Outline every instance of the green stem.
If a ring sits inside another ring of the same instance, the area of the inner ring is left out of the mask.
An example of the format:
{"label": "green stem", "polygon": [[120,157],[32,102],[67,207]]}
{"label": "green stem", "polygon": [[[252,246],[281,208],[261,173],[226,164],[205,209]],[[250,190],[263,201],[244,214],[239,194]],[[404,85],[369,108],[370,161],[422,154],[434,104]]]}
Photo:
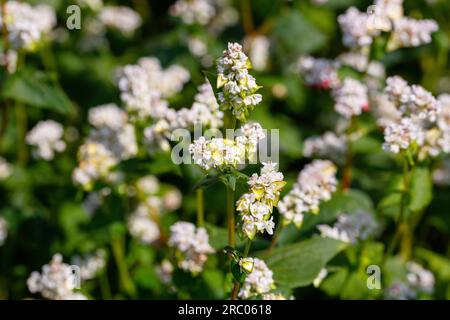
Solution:
{"label": "green stem", "polygon": [[111,236],[111,242],[113,254],[116,262],[119,273],[121,284],[126,292],[128,293],[130,297],[135,298],[137,297],[137,293],[133,282],[129,273],[125,259],[124,252],[124,246],[123,242],[124,242],[123,236],[115,234]]}
{"label": "green stem", "polygon": [[109,281],[107,271],[105,267],[105,270],[102,271],[99,278],[101,294],[103,300],[111,300],[112,298],[112,296]]}
{"label": "green stem", "polygon": [[196,191],[196,197],[197,217],[197,223],[198,227],[204,227],[204,192],[203,188],[198,188]]}
{"label": "green stem", "polygon": [[[235,280],[231,294],[231,300],[236,300],[240,287],[240,282]],[[248,256],[251,247],[252,241],[251,239],[248,239],[245,246],[243,256],[243,258],[249,257]]]}
{"label": "green stem", "polygon": [[227,190],[227,220],[228,240],[228,244],[231,248],[235,246],[235,227],[234,206],[234,190],[227,186],[226,188]]}
{"label": "green stem", "polygon": [[277,226],[273,236],[272,239],[271,243],[265,254],[266,258],[267,257],[276,245],[279,239],[281,232],[284,227],[280,218],[280,221]]}

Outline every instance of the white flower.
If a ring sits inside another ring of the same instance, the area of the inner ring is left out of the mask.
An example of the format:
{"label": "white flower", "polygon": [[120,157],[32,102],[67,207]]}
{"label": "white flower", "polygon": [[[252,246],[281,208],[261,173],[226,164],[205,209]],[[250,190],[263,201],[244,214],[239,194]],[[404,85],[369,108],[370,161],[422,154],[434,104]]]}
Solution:
{"label": "white flower", "polygon": [[270,292],[275,286],[273,278],[273,273],[267,266],[264,261],[257,258],[245,258],[253,260],[253,267],[252,272],[247,275],[241,289],[238,294],[239,298],[248,299],[252,297],[265,294]]}
{"label": "white flower", "polygon": [[0,217],[0,246],[2,246],[7,238],[8,234],[7,222],[6,221],[3,217]]}
{"label": "white flower", "polygon": [[304,168],[299,174],[297,182],[292,189],[278,204],[279,213],[283,216],[284,223],[294,223],[297,227],[301,226],[303,219],[303,213],[310,212],[316,214],[319,210],[319,206],[320,202],[330,200],[332,194],[336,189],[337,181],[336,176],[336,167],[332,162],[325,160],[315,160]]}
{"label": "white flower", "polygon": [[149,209],[146,205],[140,204],[130,217],[128,221],[128,227],[131,235],[136,238],[140,240],[144,244],[150,244],[158,240],[160,236],[160,232],[158,224],[152,220]]}
{"label": "white flower", "polygon": [[114,130],[119,130],[124,126],[127,121],[127,116],[126,112],[120,109],[116,104],[110,103],[111,104],[100,105],[96,107],[90,109],[88,113],[88,119],[90,124],[95,127],[99,128],[106,127],[110,128]]}
{"label": "white flower", "polygon": [[317,58],[315,58],[308,56],[303,56],[298,59],[297,65],[298,70],[299,68],[300,73],[304,75],[305,82],[309,85],[315,86],[321,88],[327,89],[336,87],[340,84],[340,80],[337,73],[338,64],[335,61]]}
{"label": "white flower", "polygon": [[266,232],[272,236],[275,225],[271,215],[273,207],[277,205],[282,187],[285,185],[283,174],[277,171],[277,164],[271,162],[263,164],[260,175],[254,174],[249,178],[248,182],[251,192],[243,194],[236,204],[236,210],[240,213],[241,217],[242,231],[249,239],[253,239],[257,232],[263,233]]}
{"label": "white flower", "polygon": [[136,185],[138,192],[139,192],[146,196],[155,194],[159,191],[160,187],[159,181],[156,176],[151,175],[147,175],[138,179],[137,183],[136,181]]}
{"label": "white flower", "polygon": [[33,271],[27,281],[28,288],[31,293],[40,293],[44,298],[54,300],[65,300],[78,299],[84,297],[80,293],[76,294],[74,291],[77,287],[79,279],[77,279],[73,268],[62,261],[62,256],[59,254],[55,254],[49,264],[43,265],[41,273]]}
{"label": "white flower", "polygon": [[335,239],[348,243],[355,243],[360,240],[365,240],[369,237],[374,234],[378,227],[377,223],[372,216],[373,215],[363,212],[359,212],[354,214],[342,214],[338,216],[338,221],[331,227],[327,225],[320,225],[317,227],[321,233],[322,238],[323,237]]}
{"label": "white flower", "polygon": [[171,234],[167,244],[175,249],[183,256],[178,259],[178,266],[184,270],[196,274],[203,270],[203,266],[207,259],[207,255],[215,252],[209,244],[208,234],[205,228],[196,228],[192,223],[186,222],[178,222],[170,227]]}
{"label": "white flower", "polygon": [[214,1],[210,0],[177,0],[170,8],[170,14],[173,16],[180,17],[183,23],[190,25],[196,23],[202,25],[207,25],[217,12],[214,6]]}
{"label": "white flower", "polygon": [[418,291],[428,293],[432,293],[434,290],[435,279],[433,273],[427,270],[420,265],[414,262],[409,262],[406,266],[408,271],[407,278],[409,285]]}
{"label": "white flower", "polygon": [[402,118],[400,123],[393,123],[387,126],[384,131],[384,137],[385,141],[383,144],[383,149],[394,153],[398,153],[402,150],[406,150],[414,143],[419,146],[421,146],[424,144],[425,136],[424,132],[418,122],[410,118]]}
{"label": "white flower", "polygon": [[52,120],[47,120],[45,121],[41,121],[27,134],[26,139],[27,143],[35,147],[35,154],[36,156],[45,160],[52,160],[54,157],[56,152],[61,152],[65,150],[66,146],[65,142],[62,140],[63,136],[64,130],[62,125]]}
{"label": "white flower", "polygon": [[180,206],[182,201],[182,195],[181,193],[178,189],[174,188],[165,193],[163,197],[163,206],[165,210],[170,211],[174,211],[181,207]]}
{"label": "white flower", "polygon": [[426,19],[424,20],[417,20],[410,18],[404,17],[395,21],[394,22],[394,29],[388,44],[388,49],[393,50],[402,47],[416,47],[425,44],[430,43],[432,39],[431,34],[437,31],[438,27],[437,23],[433,20]]}
{"label": "white flower", "polygon": [[368,109],[369,102],[368,99],[368,90],[366,86],[358,81],[351,78],[346,78],[341,86],[334,88],[332,93],[335,100],[335,110],[346,118],[350,118],[353,116],[360,115],[363,111]]}
{"label": "white flower", "polygon": [[239,120],[245,122],[248,112],[261,102],[262,96],[256,93],[259,88],[254,77],[249,74],[249,70],[252,66],[247,56],[243,53],[241,44],[235,43],[229,43],[227,50],[224,50],[222,57],[218,60],[217,67],[218,76],[217,81],[217,86],[220,91],[218,98],[222,108],[230,110],[235,117]]}
{"label": "white flower", "polygon": [[193,142],[189,147],[189,152],[191,153],[194,163],[200,166],[205,170],[209,170],[213,168],[221,170],[231,166],[235,168],[239,165],[245,164],[247,160],[254,161],[255,159],[258,142],[266,137],[261,126],[257,123],[247,123],[238,130],[238,136],[234,139],[214,138],[210,140],[206,140],[205,137],[200,137]]}
{"label": "white flower", "polygon": [[342,162],[344,157],[347,150],[347,138],[344,136],[339,136],[334,133],[329,131],[321,136],[316,136],[308,138],[304,142],[304,148],[303,152],[305,157],[312,157],[327,158],[331,159],[336,162]]}
{"label": "white flower", "polygon": [[92,279],[104,268],[106,264],[106,259],[104,250],[97,250],[95,253],[86,255],[82,257],[77,255],[73,257],[71,261],[72,265],[77,265],[80,269],[80,274],[81,280],[88,280]]}
{"label": "white flower", "polygon": [[163,260],[159,266],[157,266],[156,271],[157,274],[162,283],[163,283],[167,285],[172,283],[172,274],[174,270],[174,268],[172,264],[167,260]]}
{"label": "white flower", "polygon": [[27,3],[23,3],[15,1],[7,1],[5,7],[6,16],[5,21],[2,21],[3,14],[0,14],[0,29],[6,21],[7,30],[10,43],[13,49],[18,50],[23,48],[30,51],[35,50],[36,46],[42,41],[44,37],[48,35],[56,24],[56,14],[53,8],[47,5],[41,4],[36,6],[32,6]]}
{"label": "white flower", "polygon": [[72,175],[74,182],[82,186],[87,190],[89,190],[93,187],[93,183],[98,180],[107,177],[113,167],[118,163],[118,159],[114,155],[114,154],[103,145],[97,142],[89,140],[79,148],[78,155],[79,162]]}
{"label": "white flower", "polygon": [[372,26],[372,20],[369,15],[360,11],[354,7],[350,7],[345,13],[338,16],[338,22],[342,30],[343,36],[343,41],[344,45],[351,48],[366,47],[371,45],[373,41],[373,37],[378,35],[381,31],[379,29]]}
{"label": "white flower", "polygon": [[4,158],[0,157],[0,180],[3,180],[9,177],[12,173],[12,168],[11,166]]}
{"label": "white flower", "polygon": [[433,273],[427,270],[417,263],[411,261],[406,264],[407,273],[406,276],[406,281],[397,281],[393,282],[386,293],[386,299],[400,300],[415,299],[422,293],[430,294],[434,292],[435,279]]}
{"label": "white flower", "polygon": [[245,50],[249,53],[249,57],[252,62],[253,68],[258,71],[262,71],[267,68],[269,55],[270,43],[269,39],[267,37],[260,35],[254,36],[247,36],[244,40],[244,46]]}
{"label": "white flower", "polygon": [[138,13],[128,7],[124,6],[105,6],[100,10],[99,14],[99,18],[102,23],[108,27],[116,29],[122,33],[127,36],[131,35],[142,25],[142,20]]}
{"label": "white flower", "polygon": [[367,70],[369,63],[369,57],[365,54],[357,52],[348,52],[342,54],[338,56],[337,60],[343,65],[349,66],[350,67],[360,72],[363,72]]}

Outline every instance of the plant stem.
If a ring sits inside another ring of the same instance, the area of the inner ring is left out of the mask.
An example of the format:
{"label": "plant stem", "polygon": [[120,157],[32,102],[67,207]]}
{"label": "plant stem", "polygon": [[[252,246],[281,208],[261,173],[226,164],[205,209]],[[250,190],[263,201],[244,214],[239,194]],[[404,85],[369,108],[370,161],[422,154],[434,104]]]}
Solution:
{"label": "plant stem", "polygon": [[280,218],[280,222],[279,222],[275,231],[270,245],[265,254],[265,256],[268,256],[273,249],[276,245],[279,239],[279,235],[280,235],[283,228],[283,226]]}
{"label": "plant stem", "polygon": [[[231,294],[231,300],[236,300],[240,287],[240,283],[237,281],[235,281],[233,287]],[[244,258],[248,257],[248,253],[249,254],[252,242],[252,240],[248,239],[246,243],[243,255],[243,259]]]}
{"label": "plant stem", "polygon": [[119,273],[121,284],[126,292],[130,295],[131,298],[136,298],[137,296],[136,290],[133,282],[130,276],[125,259],[124,254],[123,242],[124,242],[123,236],[117,235],[111,235],[111,242],[113,254],[116,262]]}
{"label": "plant stem", "polygon": [[[8,29],[6,23],[2,23],[2,27],[3,47],[4,51],[3,62],[6,70],[8,71],[8,66],[9,60],[8,62],[9,42],[9,38]],[[2,21],[6,21],[6,13],[7,15],[6,8],[6,0],[0,0],[1,18]]]}
{"label": "plant stem", "polygon": [[104,300],[111,300],[112,298],[109,281],[107,271],[105,267],[105,270],[102,271],[99,277],[100,287],[101,292],[103,301]]}
{"label": "plant stem", "polygon": [[254,31],[254,27],[252,15],[251,8],[250,0],[241,0],[241,4],[242,20],[244,30],[246,34],[252,34]]}
{"label": "plant stem", "polygon": [[203,188],[198,188],[196,191],[196,197],[197,217],[197,223],[198,227],[204,227],[204,192]]}
{"label": "plant stem", "polygon": [[235,245],[235,227],[234,206],[234,190],[233,190],[228,186],[226,187],[227,191],[227,218],[228,240],[228,245],[232,247],[236,246]]}

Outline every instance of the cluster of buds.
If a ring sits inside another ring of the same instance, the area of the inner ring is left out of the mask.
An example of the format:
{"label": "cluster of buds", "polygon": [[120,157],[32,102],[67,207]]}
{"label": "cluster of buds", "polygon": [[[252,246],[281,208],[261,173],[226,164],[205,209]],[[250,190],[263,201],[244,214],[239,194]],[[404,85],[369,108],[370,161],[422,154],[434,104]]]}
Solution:
{"label": "cluster of buds", "polygon": [[297,182],[289,193],[279,202],[278,207],[280,213],[283,217],[283,222],[286,224],[293,222],[299,228],[303,221],[304,213],[309,212],[315,214],[319,213],[319,206],[322,201],[327,201],[331,199],[332,194],[336,189],[337,182],[336,175],[336,168],[334,164],[327,160],[316,160],[305,167],[299,174]]}
{"label": "cluster of buds", "polygon": [[273,217],[271,216],[274,206],[277,206],[281,190],[286,183],[283,179],[283,174],[277,171],[277,165],[270,162],[268,163],[263,163],[263,167],[260,175],[254,174],[250,177],[248,183],[250,187],[250,192],[243,194],[236,204],[236,210],[241,213],[242,225],[242,231],[251,241],[258,231],[262,233],[265,231],[272,236],[274,226]]}
{"label": "cluster of buds", "polygon": [[224,50],[223,55],[218,61],[217,70],[218,74],[217,81],[217,88],[221,90],[218,96],[219,102],[224,110],[230,110],[235,117],[240,121],[245,122],[249,112],[255,106],[261,102],[262,96],[256,92],[261,87],[256,84],[255,78],[249,74],[249,69],[252,67],[249,59],[242,50],[242,46],[237,43],[229,43],[228,48]]}

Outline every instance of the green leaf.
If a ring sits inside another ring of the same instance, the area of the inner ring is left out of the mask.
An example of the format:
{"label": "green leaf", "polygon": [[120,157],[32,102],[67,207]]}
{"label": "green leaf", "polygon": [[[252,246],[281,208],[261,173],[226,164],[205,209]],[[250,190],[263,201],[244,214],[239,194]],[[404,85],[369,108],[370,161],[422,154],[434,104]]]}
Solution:
{"label": "green leaf", "polygon": [[35,107],[49,110],[63,114],[70,114],[74,112],[74,108],[71,102],[62,89],[47,75],[45,73],[29,69],[25,69],[6,78],[0,87],[0,97],[10,99]]}
{"label": "green leaf", "polygon": [[[225,228],[221,228],[211,224],[206,224],[206,228],[208,232],[210,245],[216,250],[220,250],[227,246],[228,244],[228,234],[226,229]],[[240,246],[243,242],[237,238],[237,242],[236,246]]]}
{"label": "green leaf", "polygon": [[432,199],[432,181],[430,172],[428,168],[422,167],[417,167],[413,170],[410,189],[410,200],[409,207],[411,211],[416,212],[420,211],[424,209],[428,206]]}
{"label": "green leaf", "polygon": [[267,263],[269,267],[274,273],[275,280],[282,285],[291,288],[306,286],[312,283],[317,276],[321,269],[325,267],[328,261],[329,261],[342,250],[346,247],[345,243],[333,239],[316,237],[311,239],[291,245],[275,249],[267,259]]}

